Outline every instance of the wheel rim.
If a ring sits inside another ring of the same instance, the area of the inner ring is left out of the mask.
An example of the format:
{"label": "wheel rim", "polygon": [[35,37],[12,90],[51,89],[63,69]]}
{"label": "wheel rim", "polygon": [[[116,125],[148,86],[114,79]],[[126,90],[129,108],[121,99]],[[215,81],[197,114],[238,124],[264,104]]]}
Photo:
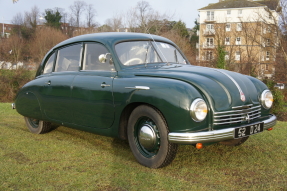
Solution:
{"label": "wheel rim", "polygon": [[39,120],[31,118],[28,118],[30,125],[34,128],[38,128],[39,126]]}
{"label": "wheel rim", "polygon": [[143,117],[139,119],[135,125],[134,130],[134,139],[137,147],[140,153],[144,156],[148,158],[150,158],[154,156],[158,153],[160,146],[160,137],[158,129],[155,124],[150,118],[146,117]]}

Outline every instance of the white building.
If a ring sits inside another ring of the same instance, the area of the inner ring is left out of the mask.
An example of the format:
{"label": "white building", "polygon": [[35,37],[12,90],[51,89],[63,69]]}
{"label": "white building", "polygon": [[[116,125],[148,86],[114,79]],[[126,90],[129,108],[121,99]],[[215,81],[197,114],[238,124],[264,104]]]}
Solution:
{"label": "white building", "polygon": [[278,16],[276,11],[278,7],[278,0],[253,1],[251,0],[220,0],[218,2],[199,9],[200,16],[199,21],[200,26],[198,47],[199,51],[198,59],[203,64],[215,62],[218,55],[219,46],[224,48],[225,54],[225,61],[230,69],[240,72],[246,71],[245,72],[250,75],[252,70],[253,74],[255,72],[257,77],[271,77],[274,72],[273,64],[275,61],[277,39],[274,26],[277,26]]}

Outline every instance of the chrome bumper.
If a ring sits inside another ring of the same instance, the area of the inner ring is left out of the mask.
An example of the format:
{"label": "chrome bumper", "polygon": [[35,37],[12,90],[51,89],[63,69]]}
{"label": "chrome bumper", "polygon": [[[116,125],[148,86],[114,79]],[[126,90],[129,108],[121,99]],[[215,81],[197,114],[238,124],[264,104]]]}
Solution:
{"label": "chrome bumper", "polygon": [[[214,142],[218,142],[226,140],[234,139],[234,132],[236,128],[241,127],[239,126],[237,127],[219,130],[215,130],[206,132],[188,133],[174,133],[172,132],[168,134],[168,138],[169,142],[181,144],[192,144],[201,143]],[[264,124],[264,125],[263,129],[266,130],[274,126],[275,126],[277,119],[275,115],[270,115],[270,116],[267,120],[263,120]],[[249,124],[247,125],[251,125],[253,124]]]}

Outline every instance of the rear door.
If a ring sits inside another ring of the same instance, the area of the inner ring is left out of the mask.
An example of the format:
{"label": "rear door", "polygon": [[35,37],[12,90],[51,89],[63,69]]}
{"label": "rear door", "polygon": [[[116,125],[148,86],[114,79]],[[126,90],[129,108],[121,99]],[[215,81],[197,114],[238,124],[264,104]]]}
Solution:
{"label": "rear door", "polygon": [[55,66],[51,67],[48,62],[44,69],[44,73],[52,70],[52,72],[46,77],[40,92],[41,96],[41,103],[44,112],[46,116],[52,120],[60,122],[64,122],[73,123],[73,106],[71,98],[72,88],[72,83],[76,75],[78,74],[81,61],[82,49],[82,44],[77,44],[73,44],[62,48],[56,51],[55,56],[56,61]]}

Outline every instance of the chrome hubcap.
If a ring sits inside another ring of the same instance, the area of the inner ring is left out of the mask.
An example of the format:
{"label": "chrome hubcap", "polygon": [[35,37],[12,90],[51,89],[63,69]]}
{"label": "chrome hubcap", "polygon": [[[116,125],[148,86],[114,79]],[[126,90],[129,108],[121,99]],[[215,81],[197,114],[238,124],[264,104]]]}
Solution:
{"label": "chrome hubcap", "polygon": [[142,146],[146,149],[149,150],[154,148],[156,144],[156,140],[157,140],[155,131],[154,130],[150,125],[146,124],[143,126],[142,126],[139,132],[139,141]]}

